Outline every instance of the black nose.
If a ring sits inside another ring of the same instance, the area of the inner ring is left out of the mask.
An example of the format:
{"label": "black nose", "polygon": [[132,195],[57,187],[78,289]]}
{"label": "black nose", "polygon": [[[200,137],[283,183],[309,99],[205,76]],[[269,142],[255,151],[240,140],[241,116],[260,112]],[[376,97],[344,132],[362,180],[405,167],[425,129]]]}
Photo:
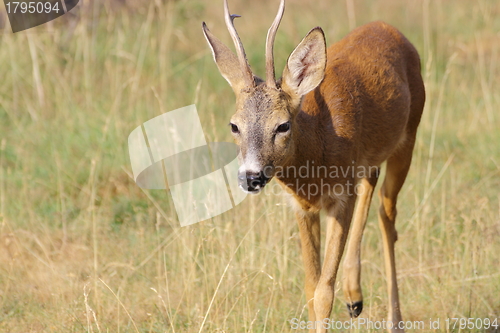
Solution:
{"label": "black nose", "polygon": [[244,174],[240,174],[238,178],[239,178],[239,182],[241,187],[247,191],[250,192],[255,192],[260,190],[265,186],[269,179],[269,178],[265,176],[264,172],[254,173],[256,172],[247,172]]}

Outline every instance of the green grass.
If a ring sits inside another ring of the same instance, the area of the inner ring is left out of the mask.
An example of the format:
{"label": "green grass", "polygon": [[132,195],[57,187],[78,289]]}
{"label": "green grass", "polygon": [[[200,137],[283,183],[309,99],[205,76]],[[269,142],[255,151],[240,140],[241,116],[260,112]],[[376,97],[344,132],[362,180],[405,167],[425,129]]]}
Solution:
{"label": "green grass", "polygon": [[[164,2],[136,1],[125,7],[113,2],[87,4],[78,10],[79,19],[66,15],[50,24],[15,34],[3,30],[0,41],[0,332],[199,332],[237,332],[290,332],[290,318],[307,318],[298,232],[294,217],[283,198],[270,195],[251,196],[236,208],[210,220],[181,229],[168,191],[141,191],[130,178],[127,137],[134,128],[157,115],[196,102],[208,141],[231,141],[227,124],[234,109],[234,93],[219,74],[201,32],[201,22],[205,20],[213,33],[230,45],[230,40],[222,20],[222,3],[180,0]],[[354,0],[354,16],[348,16],[345,1],[289,2],[276,42],[277,73],[281,72],[289,52],[312,27],[323,26],[329,44],[339,39],[353,27],[379,18],[398,27],[419,49],[428,97],[417,140],[412,168],[399,200],[397,259],[403,317],[407,321],[454,317],[500,318],[500,117],[498,113],[500,106],[500,6],[497,1],[438,1]],[[385,319],[387,298],[380,232],[373,209],[364,235],[362,284],[365,300],[364,318]],[[263,75],[265,34],[279,4],[235,1],[229,3],[236,13],[245,15],[236,22],[253,69]],[[348,319],[341,290],[340,273],[332,318]]]}

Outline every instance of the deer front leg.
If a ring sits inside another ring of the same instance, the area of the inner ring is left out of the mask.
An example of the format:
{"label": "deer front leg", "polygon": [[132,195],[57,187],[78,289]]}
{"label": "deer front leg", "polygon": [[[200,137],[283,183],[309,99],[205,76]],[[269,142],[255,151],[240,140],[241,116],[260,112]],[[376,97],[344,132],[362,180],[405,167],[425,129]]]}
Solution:
{"label": "deer front leg", "polygon": [[354,216],[352,223],[352,229],[350,232],[350,238],[347,245],[346,254],[343,262],[344,276],[344,282],[343,287],[349,313],[352,318],[358,317],[363,309],[363,300],[360,282],[361,268],[361,260],[360,256],[362,236],[365,227],[374,188],[377,182],[379,170],[378,169],[369,177],[363,178],[360,183],[362,191],[358,194],[358,201]]}
{"label": "deer front leg", "polygon": [[327,331],[324,319],[330,318],[334,297],[334,286],[339,265],[345,245],[356,199],[354,195],[348,197],[346,204],[337,203],[333,204],[331,208],[327,210],[327,235],[325,251],[325,258],[321,272],[321,274],[314,293],[314,300],[315,320],[321,323],[316,326],[316,333],[324,333]]}
{"label": "deer front leg", "polygon": [[319,213],[311,213],[304,211],[298,211],[296,215],[298,223],[301,243],[302,254],[305,270],[305,287],[306,297],[308,305],[309,321],[314,321],[315,319],[314,303],[313,298],[317,283],[320,276],[321,269],[320,250],[321,245],[320,230],[320,222]]}

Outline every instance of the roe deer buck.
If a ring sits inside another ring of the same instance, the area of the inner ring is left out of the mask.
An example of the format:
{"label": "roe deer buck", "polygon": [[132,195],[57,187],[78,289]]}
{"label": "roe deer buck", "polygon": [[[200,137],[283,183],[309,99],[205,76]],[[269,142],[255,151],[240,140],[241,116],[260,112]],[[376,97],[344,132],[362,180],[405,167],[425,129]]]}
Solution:
{"label": "roe deer buck", "polygon": [[[266,81],[256,77],[250,69],[242,44],[233,24],[236,15],[230,15],[227,0],[224,0],[225,21],[236,48],[236,56],[203,25],[203,32],[212,50],[218,69],[231,86],[236,96],[236,112],[231,119],[230,126],[236,142],[240,146],[241,166],[238,173],[240,187],[251,193],[258,193],[273,176],[291,196],[299,228],[305,272],[305,287],[310,321],[322,321],[330,317],[334,295],[334,284],[353,215],[353,226],[344,263],[344,294],[350,315],[357,318],[363,307],[360,283],[360,244],[380,166],[386,160],[387,173],[380,191],[379,223],[382,233],[389,299],[389,331],[394,332],[404,331],[397,326],[401,319],[395,263],[394,245],[397,238],[395,224],[397,196],[406,178],[425,99],[419,56],[413,45],[395,28],[383,22],[374,22],[355,29],[343,39],[326,50],[324,32],[318,27],[312,29],[289,56],[281,80],[275,81],[273,50],[274,39],[284,11],[284,0],[280,4],[277,16],[268,32],[266,44]],[[322,266],[320,255],[320,223],[319,212],[322,208],[326,210],[328,220],[324,260]],[[317,168],[306,176],[297,175],[296,170],[302,168]],[[343,172],[321,176],[320,168]],[[315,332],[325,332],[326,328],[319,324]],[[354,188],[362,191],[354,195]],[[354,212],[357,196],[359,200]]]}

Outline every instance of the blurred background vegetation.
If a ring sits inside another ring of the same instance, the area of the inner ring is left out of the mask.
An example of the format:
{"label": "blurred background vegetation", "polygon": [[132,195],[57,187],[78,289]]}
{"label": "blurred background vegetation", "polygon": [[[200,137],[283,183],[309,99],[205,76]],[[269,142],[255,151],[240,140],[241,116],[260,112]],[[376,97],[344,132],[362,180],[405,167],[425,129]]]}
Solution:
{"label": "blurred background vegetation", "polygon": [[[3,11],[0,35],[0,332],[290,332],[290,318],[307,319],[298,233],[294,217],[284,200],[269,193],[248,197],[239,207],[210,220],[180,229],[168,191],[141,191],[131,179],[126,137],[135,127],[164,112],[196,103],[208,141],[231,141],[227,124],[234,109],[234,93],[219,74],[201,32],[202,20],[225,43],[233,47],[223,21],[222,1],[82,1],[72,12],[52,22],[23,32],[12,34]],[[330,45],[358,25],[380,19],[398,27],[419,50],[428,98],[419,132],[412,169],[399,199],[397,263],[404,320],[442,319],[441,331],[446,333],[443,322],[446,317],[500,318],[500,113],[500,3],[496,0],[414,0],[334,0],[309,1],[289,0],[275,46],[277,73],[281,73],[288,55],[310,29],[321,25]],[[363,316],[378,321],[386,317],[387,294],[384,280],[382,246],[373,208],[364,237],[362,283],[365,300]],[[255,73],[264,75],[264,38],[280,2],[230,0],[231,11],[244,16],[235,22]],[[342,292],[340,272],[332,317],[341,320],[348,319]]]}

